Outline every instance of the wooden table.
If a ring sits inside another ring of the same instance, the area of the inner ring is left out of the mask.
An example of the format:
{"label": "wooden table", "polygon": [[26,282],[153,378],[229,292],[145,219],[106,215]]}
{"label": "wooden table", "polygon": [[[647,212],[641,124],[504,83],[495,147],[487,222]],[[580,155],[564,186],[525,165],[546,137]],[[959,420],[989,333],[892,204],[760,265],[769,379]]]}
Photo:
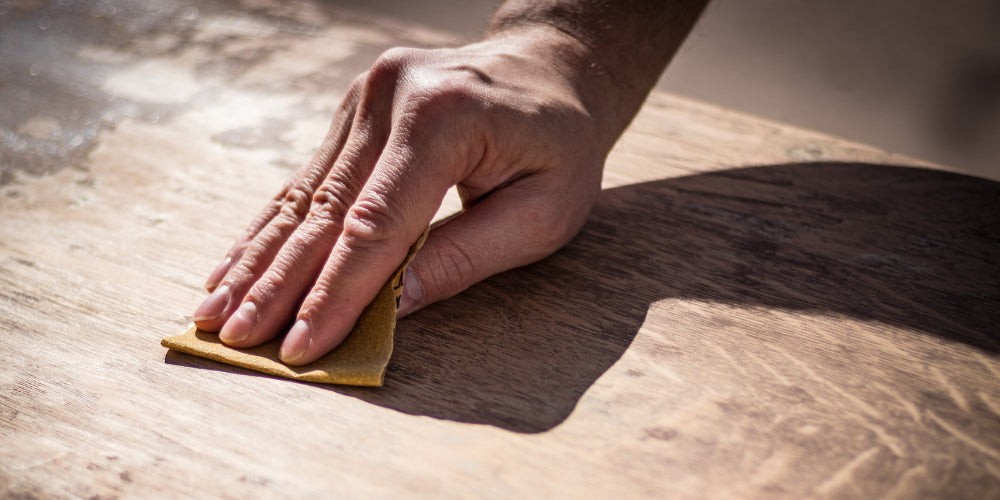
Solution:
{"label": "wooden table", "polygon": [[566,249],[535,265],[505,273],[401,322],[385,388],[369,389],[312,385],[271,378],[160,348],[159,338],[183,331],[204,293],[200,285],[247,222],[318,143],[347,82],[388,46],[447,44],[448,34],[361,17],[323,3],[254,1],[239,8],[221,3],[5,4],[0,20],[0,119],[0,495],[7,497],[529,497],[999,498],[1000,479],[1000,184],[670,95],[654,94],[607,161],[606,188],[582,233]]}

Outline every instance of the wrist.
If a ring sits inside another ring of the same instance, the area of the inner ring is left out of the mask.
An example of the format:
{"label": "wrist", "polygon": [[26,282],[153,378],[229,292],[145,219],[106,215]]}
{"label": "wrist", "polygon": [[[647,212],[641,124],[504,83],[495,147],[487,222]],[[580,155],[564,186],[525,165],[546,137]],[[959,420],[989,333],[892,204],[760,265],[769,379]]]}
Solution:
{"label": "wrist", "polygon": [[576,45],[576,51],[569,51],[576,70],[573,76],[589,106],[616,138],[631,120],[666,66],[695,24],[708,0],[621,0],[614,2],[599,0],[506,0],[494,16],[489,32],[491,36],[512,31],[537,30],[555,38],[561,37]]}
{"label": "wrist", "polygon": [[575,35],[548,23],[533,21],[497,24],[495,20],[484,42],[500,44],[509,52],[540,61],[540,67],[561,77],[567,84],[592,120],[598,139],[605,152],[609,151],[618,137],[628,125],[644,98],[648,89],[642,91],[637,99],[617,81],[620,77],[613,73],[588,44]]}

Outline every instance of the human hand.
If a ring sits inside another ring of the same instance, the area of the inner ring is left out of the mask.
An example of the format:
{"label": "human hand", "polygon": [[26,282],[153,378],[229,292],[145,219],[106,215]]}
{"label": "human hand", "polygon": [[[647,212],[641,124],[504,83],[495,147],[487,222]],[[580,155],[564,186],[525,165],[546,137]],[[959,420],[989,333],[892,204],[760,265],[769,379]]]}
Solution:
{"label": "human hand", "polygon": [[398,266],[438,209],[446,191],[456,184],[465,210],[434,229],[407,271],[400,306],[400,317],[450,296],[491,275],[541,259],[564,245],[581,227],[599,191],[603,162],[621,127],[608,126],[594,96],[601,91],[590,85],[587,49],[575,39],[547,26],[507,32],[483,42],[455,49],[393,49],[382,55],[369,71],[355,80],[334,117],[329,133],[311,163],[299,170],[258,216],[205,283],[211,294],[194,312],[194,321],[201,330],[218,331],[223,342],[235,347],[252,347],[276,337],[290,326],[279,354],[288,365],[311,363],[338,345],[350,332],[359,315]]}

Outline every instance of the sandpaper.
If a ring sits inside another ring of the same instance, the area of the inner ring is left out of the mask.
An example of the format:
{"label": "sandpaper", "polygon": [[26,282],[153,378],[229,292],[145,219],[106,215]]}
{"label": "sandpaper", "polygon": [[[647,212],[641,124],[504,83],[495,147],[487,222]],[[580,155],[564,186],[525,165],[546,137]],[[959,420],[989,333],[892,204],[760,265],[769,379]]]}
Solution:
{"label": "sandpaper", "polygon": [[202,331],[193,326],[181,335],[162,339],[161,345],[174,350],[269,374],[292,379],[312,382],[366,386],[381,386],[392,351],[397,309],[406,267],[427,237],[426,230],[410,249],[404,261],[363,312],[348,337],[334,350],[312,363],[302,366],[288,366],[280,361],[278,355],[283,336],[253,348],[239,349],[227,346],[221,341],[216,333]]}

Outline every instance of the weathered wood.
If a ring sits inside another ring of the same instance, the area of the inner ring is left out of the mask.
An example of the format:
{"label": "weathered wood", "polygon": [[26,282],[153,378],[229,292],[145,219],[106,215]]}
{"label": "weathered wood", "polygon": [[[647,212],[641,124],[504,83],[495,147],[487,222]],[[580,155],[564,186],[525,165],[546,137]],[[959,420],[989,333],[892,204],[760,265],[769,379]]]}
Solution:
{"label": "weathered wood", "polygon": [[[200,2],[196,12],[174,4],[124,6],[114,17],[86,17],[71,6],[11,7],[2,30],[27,37],[43,16],[61,35],[44,39],[73,56],[35,69],[44,83],[5,77],[0,92],[35,88],[41,95],[4,111],[0,210],[0,491],[5,496],[150,497],[450,496],[703,497],[999,497],[1000,485],[1000,185],[845,142],[667,95],[655,94],[612,154],[599,203],[581,234],[566,249],[532,266],[503,274],[400,322],[385,387],[374,389],[321,386],[281,380],[161,349],[159,338],[181,331],[204,293],[199,286],[251,217],[319,141],[341,89],[383,49],[396,44],[435,45],[448,37],[348,15],[321,3],[256,3],[245,10]],[[64,163],[45,145],[64,145]]]}

